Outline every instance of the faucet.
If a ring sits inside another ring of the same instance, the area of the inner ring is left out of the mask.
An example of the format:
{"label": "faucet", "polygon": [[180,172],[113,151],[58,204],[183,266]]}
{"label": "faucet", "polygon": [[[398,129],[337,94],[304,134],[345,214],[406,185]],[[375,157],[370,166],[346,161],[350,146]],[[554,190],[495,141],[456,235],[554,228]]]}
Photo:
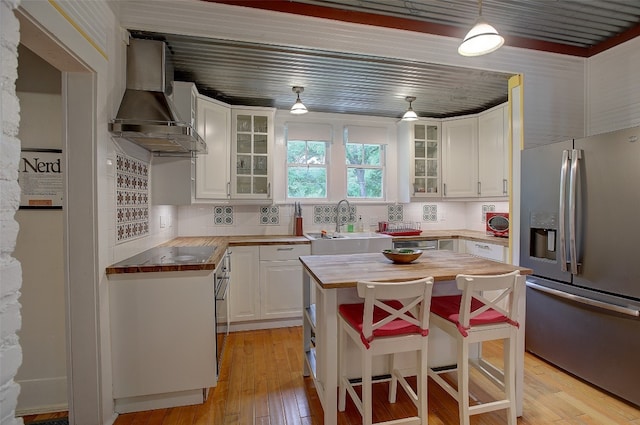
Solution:
{"label": "faucet", "polygon": [[338,202],[337,206],[336,217],[336,226],[335,233],[339,233],[340,231],[341,222],[340,217],[340,207],[343,202],[346,203],[347,207],[347,217],[351,216],[350,215],[350,206],[349,202],[345,199],[343,199]]}

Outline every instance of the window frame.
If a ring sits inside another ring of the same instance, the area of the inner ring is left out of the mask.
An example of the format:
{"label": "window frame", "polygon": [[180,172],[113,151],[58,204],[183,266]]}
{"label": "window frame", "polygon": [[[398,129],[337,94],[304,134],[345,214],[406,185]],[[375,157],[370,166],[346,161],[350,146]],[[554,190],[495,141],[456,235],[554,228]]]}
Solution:
{"label": "window frame", "polygon": [[[331,200],[330,191],[331,159],[331,142],[324,140],[303,140],[300,138],[287,139],[285,141],[285,199],[296,202],[327,202]],[[325,197],[295,197],[289,196],[289,170],[294,167],[321,168],[325,169],[326,176],[325,191]],[[325,147],[325,151],[324,164],[294,163],[289,163],[289,142],[304,142],[306,152],[308,152],[308,143],[324,143]]]}
{"label": "window frame", "polygon": [[[344,192],[347,199],[355,201],[368,202],[380,202],[386,200],[386,158],[387,154],[386,149],[387,145],[383,143],[359,142],[345,140],[344,146],[345,174],[345,183]],[[381,170],[381,193],[380,197],[374,197],[349,196],[348,192],[349,176],[349,169],[354,168],[369,170]],[[377,146],[380,151],[380,164],[378,165],[364,164],[364,157],[366,146]],[[362,163],[358,165],[348,163],[348,145],[362,145]]]}

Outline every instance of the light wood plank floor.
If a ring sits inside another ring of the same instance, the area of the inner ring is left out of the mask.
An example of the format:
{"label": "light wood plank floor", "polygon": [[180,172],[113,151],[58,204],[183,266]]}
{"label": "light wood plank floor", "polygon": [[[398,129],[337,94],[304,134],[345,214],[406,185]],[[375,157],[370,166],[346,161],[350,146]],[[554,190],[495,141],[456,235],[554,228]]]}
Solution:
{"label": "light wood plank floor", "polygon": [[[240,425],[251,424],[274,425],[297,425],[322,424],[323,412],[311,380],[302,376],[302,333],[300,327],[232,333],[227,340],[220,379],[217,386],[204,404],[119,415],[114,425]],[[640,425],[640,409],[613,397],[557,369],[527,352],[525,359],[525,388],[523,417],[518,418],[518,425],[604,425],[623,424]],[[398,401],[394,406],[387,403],[387,384],[375,384],[374,389],[374,422],[415,415],[415,408],[402,390],[398,389]],[[457,405],[449,395],[429,381],[429,425],[458,425]],[[506,425],[506,417],[502,411],[472,417],[471,425]],[[347,411],[338,414],[338,425],[353,425],[362,423],[354,404],[347,398]],[[493,361],[500,357],[501,344],[489,343],[484,346],[484,355]],[[491,392],[482,384],[471,389],[480,400]]]}

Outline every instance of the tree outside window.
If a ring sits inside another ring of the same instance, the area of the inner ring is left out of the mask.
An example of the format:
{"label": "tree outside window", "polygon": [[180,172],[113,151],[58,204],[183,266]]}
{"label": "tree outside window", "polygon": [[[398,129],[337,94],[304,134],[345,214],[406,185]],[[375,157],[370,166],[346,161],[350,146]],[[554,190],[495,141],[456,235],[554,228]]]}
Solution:
{"label": "tree outside window", "polygon": [[287,140],[287,198],[327,198],[327,143],[323,141],[315,141]]}
{"label": "tree outside window", "polygon": [[346,150],[347,178],[347,196],[351,198],[376,199],[383,199],[383,181],[384,171],[383,162],[384,150],[383,145],[375,144],[351,143],[346,143]]}

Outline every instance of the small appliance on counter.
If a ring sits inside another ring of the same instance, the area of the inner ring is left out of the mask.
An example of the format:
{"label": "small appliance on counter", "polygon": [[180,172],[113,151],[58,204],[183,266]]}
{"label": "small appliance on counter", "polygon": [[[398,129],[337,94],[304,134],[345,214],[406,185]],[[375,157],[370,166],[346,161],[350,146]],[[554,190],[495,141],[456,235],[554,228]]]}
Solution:
{"label": "small appliance on counter", "polygon": [[509,237],[509,224],[510,224],[508,212],[486,212],[486,234],[499,237]]}

